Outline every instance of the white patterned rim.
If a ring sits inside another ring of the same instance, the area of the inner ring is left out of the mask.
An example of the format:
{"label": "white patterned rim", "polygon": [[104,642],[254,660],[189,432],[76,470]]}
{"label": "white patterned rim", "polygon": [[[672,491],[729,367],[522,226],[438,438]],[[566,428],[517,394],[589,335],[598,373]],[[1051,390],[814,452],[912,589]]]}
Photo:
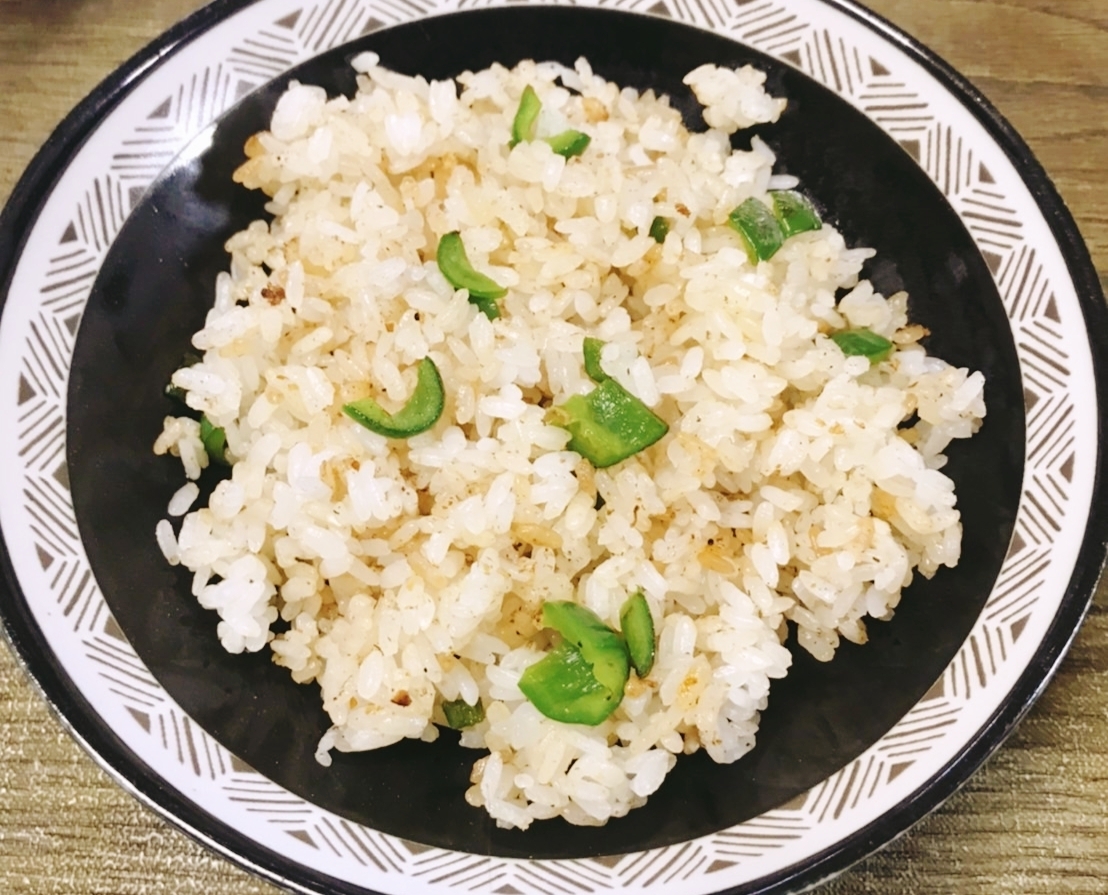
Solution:
{"label": "white patterned rim", "polygon": [[180,709],[147,671],[115,623],[94,580],[77,531],[65,465],[65,396],[77,324],[102,259],[130,209],[148,185],[187,142],[244,93],[308,58],[372,30],[474,5],[466,0],[261,0],[222,16],[171,52],[106,114],[65,166],[27,236],[0,320],[0,406],[11,421],[0,437],[0,467],[16,472],[0,481],[0,525],[21,591],[45,643],[88,704],[133,754],[188,802],[268,852],[356,887],[387,893],[460,890],[516,895],[629,888],[691,894],[741,887],[776,877],[856,835],[950,767],[1010,696],[1049,634],[1076,569],[1096,485],[1099,414],[1077,410],[1097,406],[1094,354],[1075,284],[1046,217],[1015,165],[978,119],[917,57],[850,10],[818,0],[614,0],[602,5],[673,18],[726,35],[799,68],[859,108],[914,155],[962,218],[994,275],[1013,329],[1028,412],[1025,477],[1011,549],[980,618],[939,682],[889,733],[848,766],[791,803],[722,832],[650,852],[583,860],[529,861],[469,855],[422,846],[355,825],[300,799],[238,762]]}

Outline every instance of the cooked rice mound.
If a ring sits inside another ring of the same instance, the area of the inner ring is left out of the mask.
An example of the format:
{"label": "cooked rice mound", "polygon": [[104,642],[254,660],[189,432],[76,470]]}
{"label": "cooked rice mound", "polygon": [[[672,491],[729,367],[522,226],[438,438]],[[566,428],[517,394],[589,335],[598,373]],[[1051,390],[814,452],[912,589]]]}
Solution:
{"label": "cooked rice mound", "polygon": [[[380,748],[406,737],[435,740],[444,700],[482,701],[487,718],[462,733],[462,744],[481,750],[466,798],[508,828],[559,815],[576,824],[600,824],[646,802],[681,754],[704,749],[718,762],[733,762],[751,749],[772,680],[786,675],[791,653],[782,645],[791,622],[801,646],[828,661],[842,638],[863,644],[866,618],[888,619],[915,572],[928,576],[959,561],[961,526],[943,452],[951,439],[971,436],[984,416],[983,377],[928,356],[907,316],[907,295],[882,296],[858,276],[871,250],[850,249],[832,226],[790,238],[772,260],[751,265],[726,217],[736,205],[796,182],[773,174],[774,154],[756,137],[748,151],[732,151],[728,131],[777,118],[785,103],[765,94],[761,73],[704,66],[687,77],[713,129],[691,134],[665,98],[608,84],[588,67],[526,62],[431,83],[385,70],[367,53],[357,58],[359,94],[329,99],[320,88],[293,83],[277,105],[270,130],[252,137],[236,180],[271,197],[272,223],[255,222],[229,240],[230,270],[218,279],[214,306],[192,343],[204,358],[172,376],[191,407],[225,430],[232,470],[200,509],[192,481],[176,494],[156,537],[168,560],[194,572],[193,594],[219,616],[218,637],[229,652],[270,650],[298,683],[317,683],[331,721],[317,754]],[[618,630],[620,606],[636,588],[646,595],[658,634],[657,661],[645,680],[632,675],[621,707],[596,728],[550,721],[521,695],[517,680],[552,645],[539,617],[544,600],[575,600]],[[581,363],[584,336],[603,339],[603,368],[670,425],[666,437],[622,463],[600,470],[566,447],[570,434],[548,422],[548,408],[593,387]],[[342,414],[342,404],[372,395],[390,412],[406,403],[423,357],[432,357],[446,386],[445,412],[431,430],[402,441],[377,436]],[[495,322],[446,282],[434,259],[441,235],[457,230],[475,268],[508,288]],[[575,127],[592,137],[585,153],[566,160],[540,139],[508,147],[511,124],[526,84],[542,98],[539,136]],[[209,463],[196,419],[169,417],[154,450],[179,456],[190,480]],[[897,345],[887,361],[845,356],[828,334],[862,326]],[[671,222],[661,245],[648,234],[657,215]]]}

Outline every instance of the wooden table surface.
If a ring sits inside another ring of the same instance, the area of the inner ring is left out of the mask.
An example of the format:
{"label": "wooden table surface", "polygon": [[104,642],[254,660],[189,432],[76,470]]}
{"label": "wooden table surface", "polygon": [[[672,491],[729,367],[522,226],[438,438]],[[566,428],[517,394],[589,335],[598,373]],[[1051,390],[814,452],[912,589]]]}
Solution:
{"label": "wooden table surface", "polygon": [[[1094,608],[1057,677],[1016,733],[960,793],[904,837],[820,890],[827,895],[916,892],[1039,895],[1108,892],[1108,590],[1102,582]],[[213,855],[172,828],[117,787],[65,733],[6,648],[0,649],[0,891],[17,895],[148,895],[162,892],[243,895],[278,891]],[[982,90],[1023,135],[1059,188],[1089,245],[1103,285],[1108,281],[1108,0],[869,0],[869,6],[930,46]],[[200,0],[0,0],[0,203],[51,130],[82,97],[117,66],[169,26],[200,5]]]}

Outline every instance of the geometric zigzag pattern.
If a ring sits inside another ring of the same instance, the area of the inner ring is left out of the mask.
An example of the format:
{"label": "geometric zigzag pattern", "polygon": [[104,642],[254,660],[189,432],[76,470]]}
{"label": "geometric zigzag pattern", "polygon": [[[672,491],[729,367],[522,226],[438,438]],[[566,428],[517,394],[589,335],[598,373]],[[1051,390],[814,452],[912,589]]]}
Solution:
{"label": "geometric zigzag pattern", "polygon": [[67,630],[77,637],[84,657],[145,737],[194,777],[214,781],[226,799],[329,861],[438,887],[513,895],[661,887],[698,878],[705,890],[741,883],[743,864],[796,846],[805,834],[850,813],[891,785],[957,726],[959,714],[1008,662],[1028,624],[1051,566],[1051,547],[1067,511],[1076,447],[1075,421],[1061,308],[1043,261],[1026,239],[1015,205],[967,140],[936,114],[926,96],[898,74],[894,63],[859,49],[838,29],[806,19],[804,0],[625,0],[607,5],[669,17],[716,30],[794,65],[846,98],[896,138],[940,187],[963,218],[995,276],[1012,322],[1025,386],[1028,443],[1026,482],[1011,551],[978,625],[939,682],[885,738],[861,757],[793,802],[730,830],[653,852],[578,861],[516,862],[443,851],[376,833],[314,808],[245,766],[205,733],[168,698],[128,645],[99,593],[80,547],[65,469],[65,385],[77,324],[101,261],[126,216],[158,173],[189,139],[248,91],[306,58],[375,29],[435,12],[492,3],[413,0],[273,2],[256,6],[280,13],[253,24],[220,59],[200,63],[119,140],[105,167],[82,190],[43,270],[20,364],[16,416],[24,500],[39,563]]}

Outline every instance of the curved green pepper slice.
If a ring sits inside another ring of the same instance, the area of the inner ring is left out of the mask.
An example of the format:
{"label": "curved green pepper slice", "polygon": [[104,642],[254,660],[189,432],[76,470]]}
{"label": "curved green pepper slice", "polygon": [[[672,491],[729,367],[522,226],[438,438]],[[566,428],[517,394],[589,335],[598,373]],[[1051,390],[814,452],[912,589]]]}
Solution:
{"label": "curved green pepper slice", "polygon": [[639,589],[627,599],[620,611],[620,624],[632,665],[640,678],[645,677],[653,666],[655,655],[655,633],[652,615],[643,592]]}
{"label": "curved green pepper slice", "polygon": [[430,358],[426,357],[419,363],[416,386],[406,404],[394,414],[387,412],[372,397],[343,405],[343,412],[356,422],[378,434],[397,439],[410,437],[431,428],[440,417],[444,409],[445,395],[443,383],[437,367]]}
{"label": "curved green pepper slice", "polygon": [[496,319],[501,316],[496,300],[508,293],[506,288],[501,286],[489,277],[474,270],[466,254],[464,245],[458,231],[452,231],[441,238],[437,249],[436,258],[437,264],[445,279],[456,289],[467,289],[469,296],[469,301],[474,304],[490,319]]}
{"label": "curved green pepper slice", "polygon": [[528,84],[523,91],[519,106],[514,117],[511,129],[511,138],[509,142],[509,148],[514,148],[518,143],[533,140],[538,119],[541,109],[541,102],[533,88]]}

